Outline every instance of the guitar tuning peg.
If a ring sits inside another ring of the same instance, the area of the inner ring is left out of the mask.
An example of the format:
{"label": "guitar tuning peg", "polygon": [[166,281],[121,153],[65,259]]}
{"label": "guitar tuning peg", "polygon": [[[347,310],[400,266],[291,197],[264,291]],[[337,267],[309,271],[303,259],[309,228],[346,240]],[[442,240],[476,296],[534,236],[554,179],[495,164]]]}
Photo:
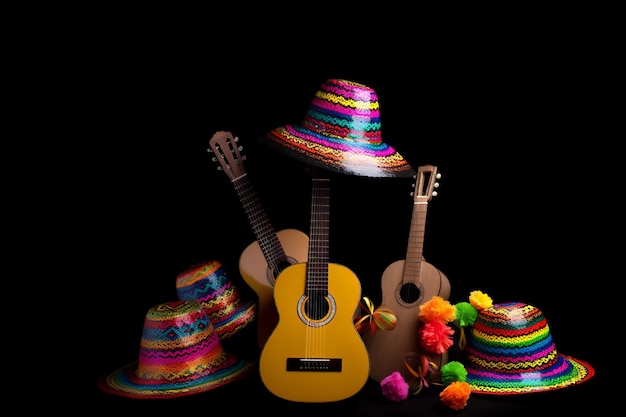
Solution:
{"label": "guitar tuning peg", "polygon": [[437,191],[433,191],[431,194],[433,195],[431,196],[437,196],[438,195]]}
{"label": "guitar tuning peg", "polygon": [[212,153],[213,153],[213,152],[211,148],[207,148],[207,152]]}
{"label": "guitar tuning peg", "polygon": [[240,152],[243,150],[243,146],[239,146],[238,149]]}
{"label": "guitar tuning peg", "polygon": [[240,141],[239,140],[239,139],[236,135],[234,138],[235,143],[236,142]]}
{"label": "guitar tuning peg", "polygon": [[437,188],[441,185],[440,184],[439,182],[435,182],[434,185],[435,188]]}
{"label": "guitar tuning peg", "polygon": [[438,172],[436,175],[436,179],[441,179],[441,175],[442,177],[441,173]]}

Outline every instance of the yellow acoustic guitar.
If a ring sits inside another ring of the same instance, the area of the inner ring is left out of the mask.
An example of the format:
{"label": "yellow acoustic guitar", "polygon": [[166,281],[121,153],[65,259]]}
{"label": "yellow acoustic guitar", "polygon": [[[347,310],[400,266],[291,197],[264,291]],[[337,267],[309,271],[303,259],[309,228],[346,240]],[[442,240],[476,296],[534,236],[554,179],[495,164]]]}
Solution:
{"label": "yellow acoustic guitar", "polygon": [[[432,196],[438,194],[433,190],[440,185],[436,180],[441,177],[434,165],[425,165],[418,168],[413,196],[413,209],[406,258],[390,264],[383,272],[381,280],[382,300],[381,304],[391,309],[397,318],[396,326],[390,330],[379,330],[374,333],[364,332],[363,338],[368,350],[371,362],[370,378],[378,382],[395,371],[399,372],[408,380],[412,378],[404,363],[405,354],[412,352],[420,352],[418,336],[419,310],[421,305],[436,295],[448,300],[451,289],[447,276],[423,258],[424,235],[428,202]],[[439,366],[447,361],[447,354],[435,355],[428,358]]]}
{"label": "yellow acoustic guitar", "polygon": [[275,395],[286,400],[301,402],[332,402],[348,398],[360,391],[367,381],[369,373],[369,359],[367,350],[361,337],[354,325],[353,318],[361,296],[361,284],[356,275],[345,266],[328,262],[329,200],[328,179],[313,175],[311,221],[308,262],[291,265],[282,271],[274,285],[274,297],[279,315],[279,321],[262,350],[259,363],[260,376],[266,388]]}
{"label": "yellow acoustic guitar", "polygon": [[210,146],[209,151],[216,155],[212,158],[220,164],[218,170],[223,170],[230,179],[253,230],[256,240],[246,247],[239,258],[239,270],[246,283],[254,290],[258,297],[257,316],[257,343],[261,348],[278,322],[278,315],[273,296],[273,288],[276,280],[281,271],[287,266],[307,260],[309,237],[304,233],[295,229],[284,229],[276,232],[263,209],[259,199],[252,186],[243,163],[244,159],[240,152],[243,147],[237,146],[238,138],[232,136],[231,132],[223,131],[217,131],[209,141]]}

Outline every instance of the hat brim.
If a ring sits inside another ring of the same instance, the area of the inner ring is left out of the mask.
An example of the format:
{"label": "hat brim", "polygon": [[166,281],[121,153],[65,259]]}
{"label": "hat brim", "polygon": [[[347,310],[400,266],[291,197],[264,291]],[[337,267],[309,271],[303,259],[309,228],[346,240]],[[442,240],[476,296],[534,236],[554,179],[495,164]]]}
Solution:
{"label": "hat brim", "polygon": [[99,379],[96,384],[102,391],[125,397],[139,399],[164,399],[185,396],[209,391],[223,386],[238,380],[249,374],[255,367],[255,363],[239,357],[232,365],[207,375],[189,378],[188,380],[180,381],[165,384],[155,383],[139,378],[135,374],[138,364],[138,360],[122,367]]}
{"label": "hat brim", "polygon": [[362,141],[350,141],[318,134],[294,125],[286,125],[275,129],[260,137],[260,142],[291,157],[307,164],[343,174],[371,177],[411,177],[417,173],[403,157],[392,147],[384,143],[374,144]]}
{"label": "hat brim", "polygon": [[254,300],[247,302],[241,306],[231,315],[221,318],[219,320],[211,319],[216,332],[222,340],[227,339],[237,334],[256,319],[257,302]]}
{"label": "hat brim", "polygon": [[507,395],[549,391],[563,388],[581,383],[591,378],[595,373],[594,369],[589,363],[561,354],[555,364],[546,369],[535,372],[512,373],[494,372],[478,370],[466,365],[467,374],[466,381],[470,386],[473,394]]}

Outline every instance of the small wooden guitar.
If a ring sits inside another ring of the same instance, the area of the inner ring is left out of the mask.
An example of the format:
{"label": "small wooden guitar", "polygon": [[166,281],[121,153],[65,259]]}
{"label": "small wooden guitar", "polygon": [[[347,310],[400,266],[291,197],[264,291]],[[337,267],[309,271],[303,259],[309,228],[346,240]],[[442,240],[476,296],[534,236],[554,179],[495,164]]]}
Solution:
{"label": "small wooden guitar", "polygon": [[273,296],[273,289],[276,279],[283,269],[292,264],[307,261],[309,237],[304,233],[295,229],[286,229],[276,232],[261,205],[259,199],[250,182],[243,163],[244,159],[239,151],[243,148],[237,146],[238,138],[232,136],[231,132],[223,131],[217,131],[209,141],[210,151],[215,155],[213,159],[221,164],[217,170],[223,170],[230,179],[244,210],[255,236],[256,240],[246,247],[239,259],[239,270],[246,283],[254,290],[258,297],[257,316],[257,343],[261,348],[278,322],[278,315]]}
{"label": "small wooden guitar", "polygon": [[[419,352],[418,327],[419,321],[418,317],[420,305],[437,295],[447,300],[451,290],[449,281],[445,274],[423,259],[424,236],[428,203],[432,196],[438,194],[433,190],[440,185],[436,180],[441,177],[434,165],[426,165],[418,168],[413,196],[413,208],[406,259],[393,262],[384,270],[381,280],[382,300],[381,304],[391,309],[398,318],[394,329],[377,331],[373,334],[365,332],[363,337],[371,359],[371,368],[370,377],[378,382],[395,371],[402,373],[406,378],[411,378],[404,363],[405,355],[410,352]],[[440,365],[446,358],[436,354],[431,360]]]}
{"label": "small wooden guitar", "polygon": [[268,390],[280,398],[298,402],[331,402],[345,399],[357,393],[367,382],[369,371],[369,359],[367,350],[361,337],[353,323],[353,318],[359,304],[361,289],[360,281],[354,273],[345,266],[328,262],[329,205],[329,179],[314,174],[312,192],[311,223],[308,262],[291,265],[280,274],[274,287],[274,296],[279,315],[279,322],[261,352],[259,368],[262,381]]}

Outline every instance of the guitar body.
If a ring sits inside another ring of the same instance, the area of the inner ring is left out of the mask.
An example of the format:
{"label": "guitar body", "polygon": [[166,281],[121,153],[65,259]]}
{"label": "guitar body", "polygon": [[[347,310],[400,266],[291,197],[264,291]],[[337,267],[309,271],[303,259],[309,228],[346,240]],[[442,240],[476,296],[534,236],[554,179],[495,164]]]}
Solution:
{"label": "guitar body", "polygon": [[361,296],[361,284],[355,274],[346,267],[332,263],[328,264],[328,296],[334,300],[331,312],[322,319],[308,321],[302,305],[306,278],[306,262],[289,266],[281,273],[274,286],[274,294],[279,320],[261,352],[259,367],[261,377],[264,384],[274,395],[287,400],[299,402],[331,402],[346,399],[357,393],[366,384],[369,374],[369,356],[363,340],[354,325],[353,318]]}
{"label": "guitar body", "polygon": [[[278,314],[274,300],[273,290],[277,274],[269,265],[258,241],[254,241],[241,253],[239,260],[239,270],[244,280],[258,296],[257,317],[257,340],[260,347],[264,345],[278,321]],[[309,237],[304,233],[295,229],[284,229],[276,233],[277,238],[284,249],[289,260],[293,264],[307,261]]]}
{"label": "guitar body", "polygon": [[[404,363],[405,355],[410,352],[422,353],[417,335],[420,305],[437,295],[445,299],[449,298],[451,287],[448,279],[442,272],[426,261],[422,261],[419,282],[402,282],[405,265],[405,260],[399,260],[389,265],[385,270],[381,278],[382,301],[380,305],[385,305],[393,311],[397,318],[396,327],[391,330],[378,330],[373,335],[368,331],[363,335],[371,360],[370,378],[378,382],[395,371],[400,372],[408,382],[413,377],[409,372]],[[447,362],[447,353],[443,355],[429,354],[429,359],[439,366]]]}

